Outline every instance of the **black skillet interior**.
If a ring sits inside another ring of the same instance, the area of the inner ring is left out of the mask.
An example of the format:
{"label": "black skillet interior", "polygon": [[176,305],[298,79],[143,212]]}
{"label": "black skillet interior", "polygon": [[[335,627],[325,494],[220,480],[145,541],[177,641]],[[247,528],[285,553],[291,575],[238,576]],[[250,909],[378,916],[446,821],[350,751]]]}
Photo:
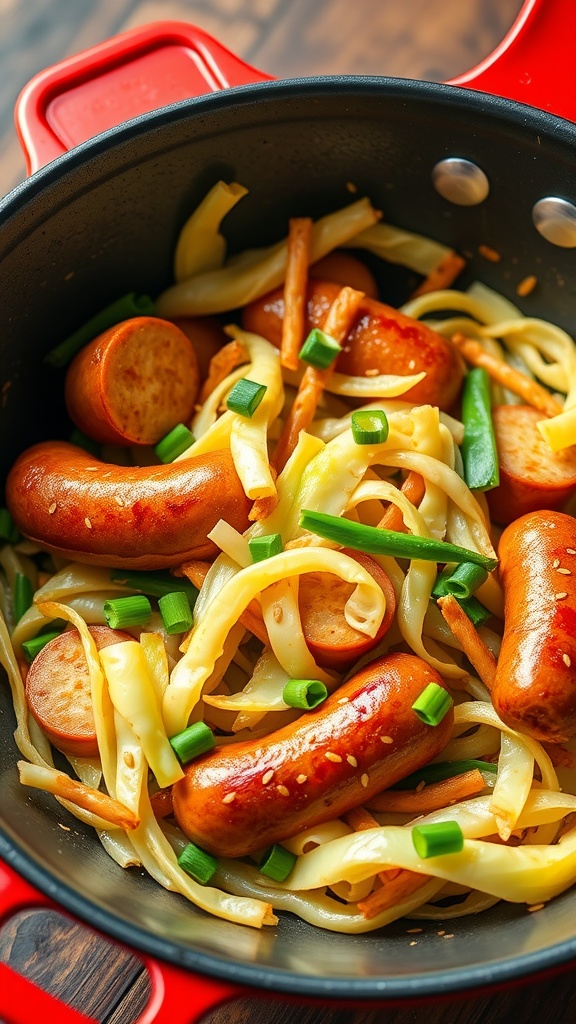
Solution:
{"label": "black skillet interior", "polygon": [[[265,244],[285,235],[287,216],[323,214],[350,202],[349,181],[381,208],[389,221],[445,241],[472,257],[465,281],[479,278],[515,300],[515,285],[529,273],[539,278],[535,293],[519,302],[526,314],[546,317],[573,331],[576,297],[573,250],[556,248],[540,237],[530,221],[534,201],[551,194],[575,201],[574,150],[576,130],[567,122],[518,105],[450,87],[383,79],[337,78],[255,85],[178,105],[141,118],[79,147],[13,191],[0,208],[2,402],[0,407],[3,473],[21,448],[40,438],[65,436],[60,376],[42,365],[43,354],[112,298],[131,290],[156,294],[170,282],[171,258],[179,227],[209,186],[219,178],[243,182],[251,192],[228,217],[225,226],[231,249]],[[24,789],[17,783],[9,697],[2,686],[0,855],[64,906],[123,941],[199,971],[273,989],[342,999],[423,996],[503,981],[568,961],[576,952],[576,893],[563,895],[536,915],[509,904],[450,924],[451,942],[437,936],[438,923],[425,924],[417,945],[410,947],[406,921],[392,926],[383,933],[354,937],[330,934],[283,915],[279,929],[260,932],[208,918],[136,871],[124,872],[105,855],[94,835],[42,794]],[[446,156],[467,157],[485,170],[491,187],[488,199],[478,207],[455,207],[439,197],[431,184],[432,165]],[[387,297],[403,299],[397,273],[382,274]],[[477,254],[482,242],[501,252],[501,262],[493,265]]]}

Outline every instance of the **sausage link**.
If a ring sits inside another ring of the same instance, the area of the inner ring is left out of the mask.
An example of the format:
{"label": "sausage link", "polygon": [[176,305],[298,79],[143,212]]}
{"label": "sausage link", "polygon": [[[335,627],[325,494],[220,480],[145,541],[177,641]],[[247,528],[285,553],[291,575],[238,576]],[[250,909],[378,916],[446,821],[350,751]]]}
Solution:
{"label": "sausage link", "polygon": [[287,838],[308,827],[344,814],[431,760],[442,750],[450,736],[453,718],[451,710],[437,727],[425,726],[411,708],[415,700],[430,681],[443,685],[438,673],[416,656],[397,653],[376,660],[352,677],[318,708],[265,738],[226,746],[191,763],[173,789],[174,813],[182,830],[203,848],[218,856],[241,857]]}
{"label": "sausage link", "polygon": [[[397,310],[366,296],[360,304],[358,316],[342,347],[343,351],[336,361],[335,367],[338,372],[355,376],[370,375],[375,370],[383,374],[407,375],[425,371],[427,376],[402,396],[405,400],[420,404],[429,403],[446,410],[450,409],[459,393],[463,377],[463,364],[459,354],[451,342],[429,328],[426,324],[404,315]],[[279,289],[245,307],[243,318],[245,328],[263,336],[276,346],[280,346],[284,309],[283,290]],[[307,291],[307,331],[323,325],[329,309],[340,289],[340,285],[327,281],[310,280]]]}
{"label": "sausage link", "polygon": [[576,735],[576,522],[572,517],[556,511],[543,511],[528,514],[508,526],[502,535],[499,547],[500,571],[505,597],[505,627],[492,694],[493,703],[499,715],[508,725],[541,741],[564,742]]}
{"label": "sausage link", "polygon": [[221,517],[241,532],[247,528],[251,503],[244,493],[229,451],[223,450],[170,464],[148,467],[122,467],[103,463],[83,450],[65,442],[42,442],[25,451],[11,469],[6,486],[6,499],[14,520],[23,534],[49,550],[75,560],[117,568],[159,569],[180,564],[187,559],[213,557],[217,550],[207,535]]}

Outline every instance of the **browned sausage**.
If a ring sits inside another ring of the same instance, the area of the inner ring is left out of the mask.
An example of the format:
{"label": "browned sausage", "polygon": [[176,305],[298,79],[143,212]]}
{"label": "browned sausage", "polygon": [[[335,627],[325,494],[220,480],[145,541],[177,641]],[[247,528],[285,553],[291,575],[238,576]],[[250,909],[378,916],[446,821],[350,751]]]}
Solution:
{"label": "browned sausage", "polygon": [[94,440],[106,444],[135,444],[154,445],[177,424],[191,419],[199,386],[199,368],[194,348],[184,333],[171,322],[152,317],[138,317],[124,321],[105,331],[82,349],[71,363],[66,376],[65,399],[70,417],[85,434]]}
{"label": "browned sausage", "polygon": [[203,382],[208,375],[210,360],[230,340],[224,333],[222,326],[215,317],[174,317],[170,320],[185,334],[194,346],[200,370],[200,377]]}
{"label": "browned sausage", "polygon": [[376,636],[370,637],[360,632],[348,624],[344,615],[344,606],[354,589],[353,585],[332,574],[316,572],[300,575],[298,601],[304,635],[308,647],[319,665],[343,672],[354,665],[361,657],[377,646],[391,625],[394,617],[396,603],[394,589],[388,576],[375,560],[364,553],[345,549],[344,553],[358,561],[373,577],[383,591],[386,601],[386,611]]}
{"label": "browned sausage", "polygon": [[536,427],[537,422],[543,419],[542,413],[531,406],[521,405],[504,405],[493,407],[493,418],[500,470],[500,485],[486,493],[491,516],[496,523],[507,524],[527,513],[541,509],[558,509],[576,490],[576,445],[554,454]]}
{"label": "browned sausage", "polygon": [[437,727],[424,726],[411,706],[430,681],[443,685],[440,676],[422,660],[412,655],[399,653],[376,660],[355,675],[319,707],[267,737],[225,746],[191,763],[173,789],[174,812],[182,830],[195,842],[213,854],[229,857],[244,856],[293,835],[303,829],[346,813],[434,758],[449,740],[453,718],[451,710]]}
{"label": "browned sausage", "polygon": [[[61,634],[49,642],[34,659],[27,674],[25,689],[28,708],[52,744],[67,755],[80,757],[94,757],[99,754],[95,730],[89,671],[80,636],[75,628]],[[109,645],[133,639],[131,635],[122,631],[113,630],[106,626],[90,626],[89,630],[99,650]]]}
{"label": "browned sausage", "polygon": [[374,299],[378,299],[379,292],[374,276],[367,266],[361,260],[347,252],[339,250],[335,250],[309,267],[309,276],[314,279],[335,282],[343,286],[347,285]]}
{"label": "browned sausage", "polygon": [[542,741],[563,742],[576,735],[576,522],[571,516],[555,511],[541,511],[528,514],[507,527],[502,536],[499,547],[500,571],[505,597],[505,627],[492,695],[494,705],[498,713],[507,724]]}
{"label": "browned sausage", "polygon": [[[430,329],[427,325],[404,315],[395,309],[367,297],[361,301],[358,318],[343,345],[343,351],[336,361],[336,371],[356,376],[363,376],[376,370],[380,373],[406,375],[426,371],[426,377],[402,396],[407,401],[437,405],[443,409],[450,409],[459,394],[463,376],[463,365],[459,354],[451,342]],[[245,307],[243,318],[245,328],[261,335],[279,347],[284,309],[283,290],[279,289]],[[307,328],[322,327],[329,309],[340,290],[338,283],[314,281],[309,282],[307,293]]]}
{"label": "browned sausage", "polygon": [[122,467],[103,463],[83,450],[64,442],[43,442],[25,451],[10,470],[6,486],[6,500],[21,533],[50,550],[75,560],[121,568],[158,569],[180,564],[188,558],[211,558],[218,550],[206,536],[221,517],[241,531],[246,530],[251,502],[246,498],[228,449],[170,464],[150,467]]}

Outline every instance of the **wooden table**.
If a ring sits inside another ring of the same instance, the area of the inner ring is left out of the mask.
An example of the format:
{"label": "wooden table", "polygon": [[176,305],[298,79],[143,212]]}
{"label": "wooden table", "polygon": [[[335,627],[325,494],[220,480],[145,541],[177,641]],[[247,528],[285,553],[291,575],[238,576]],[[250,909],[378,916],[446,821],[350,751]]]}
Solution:
{"label": "wooden table", "polygon": [[[38,71],[121,30],[158,19],[184,19],[201,26],[250,63],[278,77],[331,73],[384,74],[441,81],[466,70],[491,51],[509,28],[521,5],[521,0],[331,0],[73,0],[44,0],[40,3],[0,0],[3,30],[0,41],[0,195],[24,177],[24,165],[12,124],[12,110],[17,94],[26,81]],[[0,958],[49,991],[105,1024],[130,1024],[147,1002],[148,976],[130,954],[122,954],[85,929],[49,912],[26,912],[0,929]],[[509,992],[418,1009],[362,1010],[321,1009],[248,999],[214,1010],[204,1019],[211,1024],[375,1024],[385,1019],[390,1024],[412,1024],[426,1017],[430,1024],[497,1024],[517,1018],[524,1024],[568,1021],[576,990],[569,974],[545,983],[528,984]],[[36,1024],[59,1024],[56,1020]]]}

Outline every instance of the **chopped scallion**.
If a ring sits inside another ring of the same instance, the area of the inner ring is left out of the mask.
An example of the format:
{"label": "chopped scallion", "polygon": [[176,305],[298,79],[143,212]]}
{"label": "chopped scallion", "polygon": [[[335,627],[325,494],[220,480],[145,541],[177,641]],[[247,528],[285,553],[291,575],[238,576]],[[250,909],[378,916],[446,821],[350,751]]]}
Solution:
{"label": "chopped scallion", "polygon": [[457,761],[433,763],[407,776],[393,785],[390,789],[407,790],[414,789],[423,781],[426,785],[437,782],[477,769],[483,773],[496,774],[498,769],[497,764],[474,759],[465,759]]}
{"label": "chopped scallion", "polygon": [[215,742],[213,731],[203,722],[199,721],[193,723],[184,730],[171,738],[169,742],[180,760],[184,764],[213,749]]}
{"label": "chopped scallion", "polygon": [[361,445],[368,445],[377,444],[385,442],[388,436],[389,428],[387,416],[383,410],[361,410],[352,414],[351,419],[351,427],[353,438],[356,444]]}
{"label": "chopped scallion", "polygon": [[161,597],[177,590],[185,593],[192,608],[198,595],[198,589],[186,578],[175,577],[168,571],[113,570],[110,576],[111,580],[123,584],[127,587],[155,597]]}
{"label": "chopped scallion", "polygon": [[307,337],[299,353],[299,358],[303,361],[319,369],[326,369],[333,363],[342,350],[341,347],[335,339],[318,328],[314,328]]}
{"label": "chopped scallion", "polygon": [[241,415],[247,418],[251,418],[263,399],[267,389],[266,385],[263,385],[245,378],[241,378],[234,386],[230,392],[226,404],[228,409]]}
{"label": "chopped scallion", "polygon": [[191,628],[193,620],[192,612],[185,592],[175,591],[161,597],[158,602],[160,611],[167,633],[172,634],[183,633]]}
{"label": "chopped scallion", "polygon": [[455,821],[446,821],[412,827],[412,836],[413,844],[419,856],[424,859],[459,852],[463,849],[464,837],[460,825]]}
{"label": "chopped scallion", "polygon": [[55,367],[65,366],[83,346],[109,328],[125,320],[135,317],[153,315],[155,310],[154,302],[149,296],[130,293],[123,296],[103,309],[72,334],[65,340],[50,351],[44,361]]}
{"label": "chopped scallion", "polygon": [[284,702],[291,707],[307,710],[313,709],[320,705],[327,697],[328,693],[326,686],[320,680],[306,679],[290,679],[284,687],[282,695]]}
{"label": "chopped scallion", "polygon": [[13,520],[10,512],[5,506],[0,509],[0,540],[6,541],[7,543],[14,544],[18,542],[21,537],[20,533]]}
{"label": "chopped scallion", "polygon": [[155,452],[160,461],[166,464],[172,462],[192,445],[195,439],[191,431],[184,424],[179,423],[166,435],[158,442],[154,449]]}
{"label": "chopped scallion", "polygon": [[445,688],[434,682],[430,682],[425,688],[415,702],[413,703],[412,708],[418,716],[426,725],[433,726],[438,726],[452,706],[453,702],[451,697]]}
{"label": "chopped scallion", "polygon": [[447,575],[442,574],[438,579],[433,591],[434,596],[452,595],[458,599],[466,599],[471,597],[476,589],[482,585],[488,577],[488,572],[481,566],[468,562],[462,562],[454,570],[450,570]]}
{"label": "chopped scallion", "polygon": [[178,864],[183,870],[201,884],[207,884],[215,873],[218,867],[218,860],[193,843],[189,843],[178,857]]}
{"label": "chopped scallion", "polygon": [[22,648],[26,659],[30,664],[40,651],[52,640],[59,636],[62,630],[51,630],[39,633],[38,635],[26,641],[22,641]]}
{"label": "chopped scallion", "polygon": [[117,598],[106,601],[103,608],[105,618],[111,629],[122,629],[130,626],[145,625],[150,619],[152,611],[148,598],[143,595],[134,595],[129,597]]}
{"label": "chopped scallion", "polygon": [[464,434],[461,449],[464,467],[465,481],[470,489],[483,491],[496,487],[499,482],[499,464],[491,411],[490,379],[486,370],[476,366],[465,375],[462,394],[462,421],[464,425]]}
{"label": "chopped scallion", "polygon": [[306,510],[301,510],[300,526],[320,536],[338,543],[343,546],[370,553],[391,555],[395,557],[442,562],[471,562],[482,566],[490,571],[496,567],[497,560],[481,554],[449,543],[369,526],[324,513]]}
{"label": "chopped scallion", "polygon": [[27,610],[31,607],[33,600],[33,589],[31,581],[27,575],[20,573],[16,573],[13,592],[13,608],[14,620],[17,623]]}
{"label": "chopped scallion", "polygon": [[479,626],[484,624],[491,616],[491,612],[474,597],[464,599],[457,599],[459,604],[474,626]]}
{"label": "chopped scallion", "polygon": [[260,863],[259,868],[261,873],[277,881],[282,882],[287,878],[296,863],[297,857],[287,849],[277,844],[273,844],[264,854]]}
{"label": "chopped scallion", "polygon": [[259,562],[282,552],[282,538],[279,533],[275,533],[252,538],[248,541],[253,562]]}

